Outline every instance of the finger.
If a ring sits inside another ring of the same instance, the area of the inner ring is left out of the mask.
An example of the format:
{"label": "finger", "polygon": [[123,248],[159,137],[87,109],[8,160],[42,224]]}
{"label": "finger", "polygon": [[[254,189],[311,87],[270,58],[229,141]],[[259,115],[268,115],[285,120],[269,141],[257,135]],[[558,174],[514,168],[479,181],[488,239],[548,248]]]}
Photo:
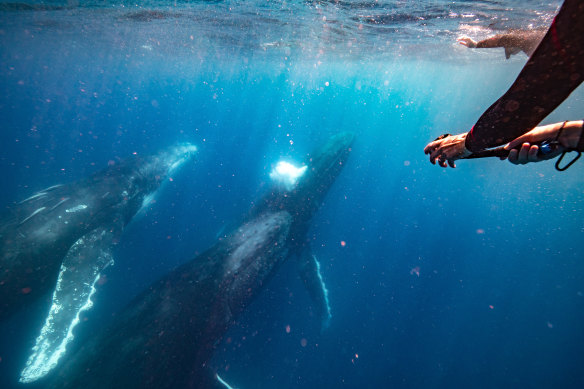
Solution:
{"label": "finger", "polygon": [[434,147],[436,142],[434,141],[433,141],[429,143],[425,146],[424,151],[426,154],[430,152]]}
{"label": "finger", "polygon": [[510,151],[507,159],[513,164],[518,165],[518,150],[514,149],[511,149]]}
{"label": "finger", "polygon": [[511,141],[506,145],[504,147],[505,150],[517,149],[522,145],[526,143],[530,143],[532,140],[529,136],[523,135]]}
{"label": "finger", "polygon": [[424,153],[427,154],[431,153],[436,147],[436,142],[432,141],[434,142],[430,142],[424,149]]}
{"label": "finger", "polygon": [[436,151],[432,151],[430,154],[430,162],[434,163],[436,160],[437,157],[438,159],[438,153],[437,155]]}
{"label": "finger", "polygon": [[448,161],[447,156],[445,154],[441,154],[439,158],[440,165],[441,167],[445,168],[449,165],[447,165]]}
{"label": "finger", "polygon": [[454,160],[448,160],[448,163],[450,167],[455,168],[456,168],[456,166]]}
{"label": "finger", "polygon": [[523,138],[524,137],[520,137],[513,140],[506,145],[504,147],[505,150],[509,150],[517,148],[520,145],[524,143]]}
{"label": "finger", "polygon": [[430,158],[435,160],[440,158],[441,154],[441,149],[434,149],[430,154]]}
{"label": "finger", "polygon": [[433,164],[435,164],[437,159],[439,156],[434,149],[430,154],[429,156],[430,158],[430,162]]}
{"label": "finger", "polygon": [[528,156],[529,150],[531,145],[528,143],[523,143],[520,148],[518,152],[518,163],[521,164],[526,164],[528,161]]}
{"label": "finger", "polygon": [[529,148],[528,155],[528,162],[538,162],[541,160],[540,159],[537,154],[538,154],[539,148],[537,145],[533,145]]}

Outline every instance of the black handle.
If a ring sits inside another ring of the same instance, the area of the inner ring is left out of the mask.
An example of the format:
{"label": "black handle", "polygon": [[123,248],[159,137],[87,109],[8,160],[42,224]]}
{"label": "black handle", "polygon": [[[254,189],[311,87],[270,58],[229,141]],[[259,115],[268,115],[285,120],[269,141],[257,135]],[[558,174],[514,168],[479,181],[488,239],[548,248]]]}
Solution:
{"label": "black handle", "polygon": [[[510,150],[505,150],[504,145],[496,148],[484,150],[474,153],[464,159],[469,159],[490,157],[507,158]],[[542,157],[547,155],[557,150],[560,145],[556,140],[546,140],[538,143],[534,143],[539,147],[538,156]],[[514,149],[518,150],[520,146]]]}
{"label": "black handle", "polygon": [[491,157],[506,158],[511,150],[505,150],[503,146],[495,148],[484,150],[470,154],[469,156],[462,158],[465,159],[469,159],[484,158]]}

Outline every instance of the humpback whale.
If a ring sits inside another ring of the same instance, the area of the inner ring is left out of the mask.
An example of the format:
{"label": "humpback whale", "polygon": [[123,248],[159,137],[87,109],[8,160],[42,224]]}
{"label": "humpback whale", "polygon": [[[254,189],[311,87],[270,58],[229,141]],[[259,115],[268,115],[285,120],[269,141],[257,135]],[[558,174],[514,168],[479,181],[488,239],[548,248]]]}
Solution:
{"label": "humpback whale", "polygon": [[118,239],[124,227],[156,191],[164,179],[195,153],[196,147],[190,144],[181,144],[147,157],[134,157],[113,165],[82,180],[68,184],[49,187],[10,207],[0,221],[0,319],[5,319],[16,311],[53,291],[51,307],[26,366],[21,374],[20,382],[31,382],[46,374],[59,361],[72,337],[72,330],[78,322],[80,312],[91,307],[91,298],[102,270],[113,262],[111,251],[112,246]]}
{"label": "humpback whale", "polygon": [[330,318],[328,300],[315,256],[311,253],[307,236],[310,221],[345,164],[354,136],[350,133],[342,133],[330,138],[324,146],[308,155],[304,163],[303,174],[297,176],[295,182],[274,185],[264,198],[257,202],[241,225],[222,237],[206,251],[172,271],[137,296],[114,320],[111,326],[81,344],[77,351],[69,354],[61,367],[53,372],[46,384],[53,388],[203,388],[224,387],[212,372],[206,367],[216,346],[234,321],[265,286],[284,261],[292,257],[299,259],[300,274],[324,323]]}

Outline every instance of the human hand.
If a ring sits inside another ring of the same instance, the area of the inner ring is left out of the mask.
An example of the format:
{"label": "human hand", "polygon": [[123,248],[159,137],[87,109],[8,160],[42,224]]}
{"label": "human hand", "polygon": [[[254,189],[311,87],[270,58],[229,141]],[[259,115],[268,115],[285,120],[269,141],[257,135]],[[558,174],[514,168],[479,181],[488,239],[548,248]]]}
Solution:
{"label": "human hand", "polygon": [[553,151],[547,154],[539,153],[539,146],[535,144],[534,145],[527,143],[523,143],[519,149],[511,149],[507,158],[511,163],[517,165],[522,164],[526,164],[530,162],[539,162],[550,159],[554,158],[560,154],[565,150],[561,145],[556,147]]}
{"label": "human hand", "polygon": [[447,167],[447,162],[452,168],[456,167],[454,163],[455,160],[465,157],[471,154],[465,147],[465,141],[467,133],[456,135],[448,135],[444,137],[441,137],[434,141],[429,143],[424,149],[424,154],[430,154],[430,161],[433,165],[438,159],[438,164],[443,167]]}
{"label": "human hand", "polygon": [[458,43],[469,48],[476,48],[477,44],[477,42],[468,37],[460,37],[462,38],[458,38],[457,41]]}
{"label": "human hand", "polygon": [[[525,164],[531,162],[538,162],[554,158],[567,149],[571,149],[575,148],[578,142],[581,131],[581,121],[558,123],[537,127],[508,143],[505,147],[506,150],[510,150],[508,160],[514,164]],[[544,141],[553,139],[560,142],[552,152],[544,155],[538,154],[539,150],[538,144]]]}

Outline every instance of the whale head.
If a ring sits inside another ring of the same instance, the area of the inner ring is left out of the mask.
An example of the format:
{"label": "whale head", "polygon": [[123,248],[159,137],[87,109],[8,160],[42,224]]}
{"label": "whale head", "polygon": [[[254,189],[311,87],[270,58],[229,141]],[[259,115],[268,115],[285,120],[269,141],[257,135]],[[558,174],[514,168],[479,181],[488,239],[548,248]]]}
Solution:
{"label": "whale head", "polygon": [[123,197],[134,206],[128,208],[128,217],[132,217],[139,210],[152,201],[158,189],[163,182],[167,180],[172,180],[172,175],[177,173],[180,167],[193,158],[197,151],[197,147],[189,143],[182,143],[165,149],[153,155],[135,158],[121,164],[113,171],[118,171],[114,175],[127,177],[128,181],[122,194]]}
{"label": "whale head", "polygon": [[189,143],[183,143],[165,149],[158,153],[149,157],[144,158],[138,167],[139,173],[144,177],[151,180],[161,180],[175,173],[183,164],[191,159],[197,153],[197,147]]}
{"label": "whale head", "polygon": [[306,176],[298,181],[296,192],[310,192],[311,196],[316,196],[322,199],[331,185],[335,181],[342,170],[350,153],[352,144],[354,140],[354,134],[349,132],[344,132],[333,136],[321,147],[309,154],[305,159],[305,163],[308,167]]}

